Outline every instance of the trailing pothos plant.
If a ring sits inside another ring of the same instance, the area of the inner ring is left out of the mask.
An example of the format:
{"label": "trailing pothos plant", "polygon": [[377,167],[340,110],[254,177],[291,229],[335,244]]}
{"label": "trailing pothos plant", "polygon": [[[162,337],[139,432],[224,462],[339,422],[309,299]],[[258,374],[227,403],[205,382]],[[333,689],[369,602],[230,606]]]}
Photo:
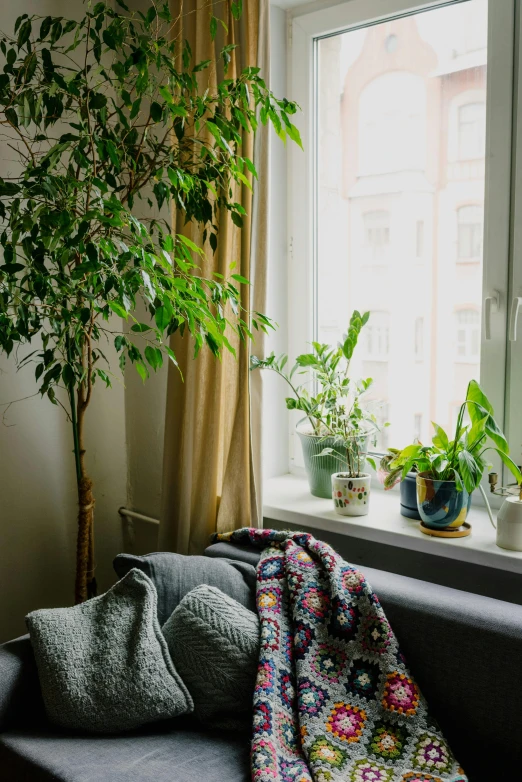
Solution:
{"label": "trailing pothos plant", "polygon": [[[494,418],[494,411],[490,402],[478,383],[473,379],[468,385],[465,402],[460,406],[454,437],[451,441],[443,428],[433,422],[434,432],[431,445],[413,444],[400,451],[395,452],[393,458],[386,457],[387,481],[387,489],[399,480],[403,480],[412,469],[425,474],[436,480],[455,482],[456,491],[462,491],[464,487],[469,493],[479,487],[484,471],[488,465],[487,453],[492,451],[498,454],[502,461],[514,476],[519,486],[522,481],[522,473],[509,455],[509,447],[506,439]],[[470,422],[465,424],[464,418],[467,411]]]}
{"label": "trailing pothos plant", "polygon": [[[290,372],[284,372],[289,359],[285,354],[277,357],[272,353],[266,360],[251,356],[251,369],[269,369],[282,377],[291,389],[293,395],[285,398],[287,409],[303,412],[313,434],[322,438],[335,438],[335,447],[325,447],[318,457],[329,455],[337,459],[342,467],[347,470],[351,477],[357,477],[364,467],[366,446],[368,435],[377,430],[376,416],[362,404],[364,396],[372,384],[372,379],[353,380],[349,375],[350,363],[362,329],[369,320],[370,312],[362,314],[355,310],[351,317],[348,330],[337,347],[312,342],[312,352],[298,356]],[[307,375],[307,379],[299,384],[295,379],[298,374]],[[308,390],[311,383],[314,393]]]}
{"label": "trailing pothos plant", "polygon": [[[152,207],[170,206],[204,228],[203,239],[216,251],[219,213],[227,209],[235,225],[242,226],[244,209],[233,197],[232,183],[250,186],[256,172],[253,161],[241,155],[241,134],[255,132],[258,120],[272,123],[280,136],[301,142],[290,117],[296,110],[295,103],[274,98],[255,67],[247,67],[234,79],[225,76],[233,45],[221,49],[225,77],[214,89],[198,87],[199,73],[216,64],[194,61],[189,45],[172,38],[174,20],[167,3],[152,2],[146,13],[133,13],[122,3],[89,2],[80,20],[22,15],[17,19],[13,33],[0,35],[0,123],[2,136],[14,157],[12,174],[0,180],[0,241],[3,259],[0,269],[0,349],[16,357],[19,367],[34,362],[39,393],[65,408],[72,424],[79,500],[76,600],[81,601],[94,592],[92,531],[94,498],[85,460],[85,416],[98,381],[110,387],[113,376],[103,346],[112,341],[118,353],[121,370],[130,361],[143,379],[162,365],[165,357],[177,364],[167,339],[175,330],[192,334],[196,354],[204,344],[218,357],[223,349],[234,352],[226,333],[232,328],[242,340],[252,336],[251,327],[266,329],[271,323],[263,314],[242,311],[239,285],[248,282],[239,274],[202,279],[197,264],[204,251],[183,235],[173,233],[167,220],[150,218]],[[140,322],[132,315],[139,299],[147,306],[152,321]],[[124,330],[110,317],[114,314],[133,325]],[[237,0],[230,5],[236,19],[241,15],[241,1]],[[211,14],[209,27],[214,38],[219,20]],[[35,348],[28,353],[17,350],[29,342]]]}

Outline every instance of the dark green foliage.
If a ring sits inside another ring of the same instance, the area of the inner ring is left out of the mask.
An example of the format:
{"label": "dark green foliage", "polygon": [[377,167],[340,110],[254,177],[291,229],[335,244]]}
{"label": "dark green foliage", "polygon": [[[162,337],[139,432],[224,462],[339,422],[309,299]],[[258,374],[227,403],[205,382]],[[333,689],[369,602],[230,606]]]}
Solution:
{"label": "dark green foliage", "polygon": [[[161,366],[164,355],[176,362],[166,338],[176,330],[194,335],[196,353],[205,343],[215,355],[232,347],[225,332],[234,327],[242,338],[251,335],[248,315],[242,310],[238,285],[242,277],[204,279],[198,275],[198,262],[203,251],[187,238],[171,233],[168,219],[150,219],[151,207],[173,207],[204,227],[212,248],[217,248],[217,213],[225,207],[236,224],[241,226],[245,210],[232,197],[231,182],[250,186],[249,174],[256,176],[253,162],[241,156],[241,134],[256,130],[256,109],[264,123],[271,121],[280,135],[300,141],[288,117],[297,110],[293,103],[273,98],[255,68],[246,68],[237,79],[224,79],[215,90],[200,91],[196,75],[210,66],[208,62],[194,63],[187,43],[183,45],[181,71],[176,68],[179,43],[169,39],[172,22],[168,4],[153,3],[147,13],[131,14],[120,1],[116,11],[101,1],[89,7],[81,21],[23,15],[17,20],[14,36],[3,35],[0,44],[0,126],[20,164],[11,178],[0,181],[0,348],[9,354],[38,335],[44,347],[24,359],[36,363],[35,374],[40,392],[56,403],[54,386],[81,389],[85,403],[97,377],[110,386],[111,376],[103,352],[103,340],[112,340],[120,356],[121,369],[130,360],[143,378]],[[133,313],[138,299],[144,300],[152,317],[152,326],[136,323]],[[112,312],[134,324],[129,332],[115,331],[108,321]],[[265,329],[271,324],[263,315],[254,314],[253,327]],[[234,16],[241,14],[241,2],[235,2]],[[221,52],[226,64],[230,47]]]}

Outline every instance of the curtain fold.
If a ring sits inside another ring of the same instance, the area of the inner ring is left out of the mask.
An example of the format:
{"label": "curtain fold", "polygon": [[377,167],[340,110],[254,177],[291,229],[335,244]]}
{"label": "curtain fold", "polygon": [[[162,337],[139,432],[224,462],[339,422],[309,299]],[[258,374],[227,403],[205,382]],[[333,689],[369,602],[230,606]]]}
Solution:
{"label": "curtain fold", "polygon": [[[174,335],[170,344],[176,354],[183,378],[173,365],[169,367],[166,413],[161,524],[159,532],[159,548],[186,554],[202,553],[214,531],[222,532],[245,526],[260,526],[261,410],[262,398],[261,373],[249,373],[250,350],[263,356],[263,335],[255,331],[255,346],[231,338],[237,357],[226,353],[220,362],[204,349],[193,361],[194,342],[191,338]],[[201,264],[201,273],[210,277],[214,271],[229,276],[231,263],[236,262],[234,273],[239,273],[251,281],[251,287],[242,286],[242,302],[246,308],[264,312],[266,308],[266,286],[268,226],[268,129],[260,124],[255,140],[251,134],[244,134],[241,154],[254,160],[259,176],[254,185],[254,196],[247,186],[235,186],[234,197],[247,211],[242,230],[233,224],[226,210],[219,214],[218,250],[214,255],[207,241],[205,259]],[[174,34],[190,43],[195,62],[208,59],[216,63],[222,45],[236,43],[227,75],[233,77],[248,65],[261,67],[263,76],[268,83],[269,61],[269,0],[247,0],[240,21],[233,20],[230,0],[214,3],[214,14],[226,22],[228,34],[220,27],[215,42],[211,40],[209,23],[212,4],[201,0],[186,0],[171,4],[179,13]],[[184,215],[173,214],[176,230],[203,246],[202,231],[196,226],[184,224]],[[223,75],[215,66],[200,74],[201,86],[213,88]]]}

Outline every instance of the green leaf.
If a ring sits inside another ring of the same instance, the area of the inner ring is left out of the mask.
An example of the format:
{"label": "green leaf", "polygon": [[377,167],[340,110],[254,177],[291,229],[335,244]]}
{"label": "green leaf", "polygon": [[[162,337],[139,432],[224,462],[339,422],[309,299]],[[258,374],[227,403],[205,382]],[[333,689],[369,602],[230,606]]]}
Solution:
{"label": "green leaf", "polygon": [[210,21],[210,28],[211,40],[214,41],[217,31],[217,27],[218,21],[216,17],[212,15]]}
{"label": "green leaf", "polygon": [[519,468],[508,454],[498,448],[494,448],[494,449],[500,457],[505,466],[508,468],[513,475],[516,481],[519,486],[522,482],[522,474]]}
{"label": "green leaf", "polygon": [[444,450],[448,448],[449,444],[449,439],[444,429],[434,422],[431,423],[434,428],[435,434],[432,439],[434,444],[438,447]]}
{"label": "green leaf", "polygon": [[458,455],[459,472],[466,490],[470,493],[477,487],[481,477],[482,471],[474,456],[466,450],[461,450]]}
{"label": "green leaf", "polygon": [[147,360],[150,365],[155,371],[162,366],[163,360],[162,351],[158,348],[149,345],[145,348],[145,356]]}
{"label": "green leaf", "polygon": [[128,319],[128,314],[124,307],[118,302],[113,300],[108,302],[108,305],[114,313],[125,319]]}
{"label": "green leaf", "polygon": [[162,118],[162,108],[160,104],[156,102],[153,102],[150,107],[150,114],[154,122],[160,122]]}
{"label": "green leaf", "polygon": [[149,373],[145,365],[141,361],[137,361],[135,364],[136,369],[138,373],[144,382],[149,377]]}
{"label": "green leaf", "polygon": [[242,284],[249,285],[250,285],[250,283],[248,279],[247,279],[243,276],[239,274],[232,274],[231,277],[238,282]]}
{"label": "green leaf", "polygon": [[132,332],[143,333],[151,330],[151,328],[149,325],[142,323],[135,323],[131,328]]}

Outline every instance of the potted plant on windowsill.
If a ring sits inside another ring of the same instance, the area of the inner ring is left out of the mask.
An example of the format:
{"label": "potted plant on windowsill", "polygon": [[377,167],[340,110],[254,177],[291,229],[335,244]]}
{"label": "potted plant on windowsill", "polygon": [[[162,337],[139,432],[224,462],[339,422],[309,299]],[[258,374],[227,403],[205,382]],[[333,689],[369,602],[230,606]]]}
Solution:
{"label": "potted plant on windowsill", "polygon": [[[390,469],[402,469],[401,477],[405,478],[413,467],[417,467],[417,500],[419,513],[422,520],[421,529],[428,534],[441,533],[445,536],[459,537],[469,534],[470,526],[466,521],[473,491],[478,487],[483,492],[480,482],[487,465],[485,455],[487,451],[495,451],[520,484],[522,474],[509,455],[509,447],[506,439],[495,420],[492,406],[477,382],[472,380],[468,386],[465,402],[460,406],[454,439],[450,441],[445,431],[438,424],[433,424],[435,431],[431,445],[425,446],[419,443],[408,446],[390,464]],[[470,423],[464,424],[465,411],[469,413]]]}
{"label": "potted plant on windowsill", "polygon": [[[275,372],[285,380],[292,392],[292,396],[286,398],[287,409],[304,412],[304,417],[297,426],[297,433],[301,441],[305,466],[311,493],[316,497],[331,498],[331,475],[340,471],[352,472],[348,454],[357,454],[358,470],[363,469],[371,437],[376,429],[376,418],[360,404],[361,399],[372,384],[371,378],[355,382],[349,376],[350,362],[362,329],[369,319],[369,313],[354,311],[351,317],[348,331],[339,345],[334,347],[316,342],[312,342],[312,352],[298,356],[290,373],[286,374],[287,355],[277,357],[273,354],[263,360],[252,356],[251,369],[267,369]],[[294,377],[299,374],[308,374],[307,379],[303,383],[297,384]],[[314,396],[306,387],[311,383],[319,389]]]}
{"label": "potted plant on windowsill", "polygon": [[392,470],[391,465],[401,453],[400,449],[388,448],[388,453],[383,456],[379,463],[378,478],[387,492],[400,483],[400,513],[405,517],[416,520],[421,520],[417,505],[417,494],[416,483],[417,469],[414,464],[412,468],[402,479],[403,470],[401,465],[395,466]]}

